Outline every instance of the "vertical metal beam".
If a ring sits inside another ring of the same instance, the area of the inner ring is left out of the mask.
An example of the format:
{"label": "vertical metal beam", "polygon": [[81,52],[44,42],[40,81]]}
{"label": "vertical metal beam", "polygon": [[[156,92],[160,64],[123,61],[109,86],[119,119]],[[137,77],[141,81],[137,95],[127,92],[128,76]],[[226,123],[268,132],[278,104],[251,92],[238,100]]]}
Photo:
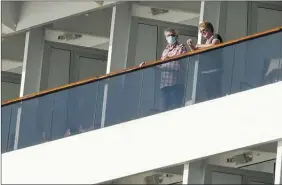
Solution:
{"label": "vertical metal beam", "polygon": [[190,163],[186,163],[185,165],[184,163],[183,177],[182,184],[188,184],[189,178],[189,169]]}
{"label": "vertical metal beam", "polygon": [[185,164],[184,163],[183,180],[182,184],[204,184],[205,180],[206,166],[206,162],[203,160],[199,160],[197,161],[189,162]]}
{"label": "vertical metal beam", "polygon": [[[131,4],[127,2],[128,3],[125,3],[119,4],[113,7],[111,25],[110,37],[108,54],[107,67],[106,74],[111,73],[109,72],[125,69],[127,64],[128,50],[130,32],[131,16],[132,8]],[[105,126],[107,106],[108,92],[111,87],[107,84],[105,84],[104,88],[104,92],[102,110],[101,123],[101,127]]]}
{"label": "vertical metal beam", "polygon": [[44,47],[44,39],[45,31],[42,27],[37,29],[28,31],[26,34],[24,53],[23,65],[22,70],[22,75],[20,91],[20,97],[24,96],[24,95],[32,93],[37,92],[40,90],[41,77],[42,64]]}
{"label": "vertical metal beam", "polygon": [[128,49],[130,31],[131,17],[132,7],[130,3],[122,3],[124,4],[119,4],[113,7],[111,25],[110,37],[108,54],[107,73],[108,73],[126,68]]}
{"label": "vertical metal beam", "polygon": [[278,140],[277,147],[277,155],[276,159],[275,174],[275,180],[274,184],[282,184],[282,140],[280,140],[279,142]]}
{"label": "vertical metal beam", "polygon": [[[42,65],[44,46],[44,38],[45,30],[42,28],[38,28],[40,29],[31,30],[26,33],[24,53],[21,82],[20,88],[20,92],[19,96],[22,97],[27,94],[38,92],[40,89],[41,77]],[[19,148],[18,147],[19,137],[20,133],[21,119],[22,108],[22,104],[21,102],[21,106],[19,106],[17,114],[16,126],[15,135],[14,146],[14,150]]]}

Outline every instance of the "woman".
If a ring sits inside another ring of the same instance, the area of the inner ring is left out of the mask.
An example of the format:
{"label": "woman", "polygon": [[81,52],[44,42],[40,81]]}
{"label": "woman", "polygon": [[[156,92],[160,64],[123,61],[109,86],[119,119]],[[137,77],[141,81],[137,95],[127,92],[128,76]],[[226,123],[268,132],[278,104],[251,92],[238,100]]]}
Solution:
{"label": "woman", "polygon": [[[215,50],[204,54],[200,55],[199,59],[200,61],[198,69],[199,73],[198,80],[196,101],[199,102],[217,98],[217,97],[221,96],[221,92],[222,88],[221,85],[223,65],[221,50]],[[210,22],[202,22],[199,26],[199,30],[202,37],[206,40],[205,44],[193,45],[192,40],[187,40],[187,44],[192,51],[213,46],[222,43],[222,39],[220,35],[214,33],[214,28]]]}
{"label": "woman", "polygon": [[201,35],[206,41],[206,43],[204,44],[198,44],[195,46],[192,41],[193,40],[189,39],[187,40],[187,44],[192,51],[203,48],[210,47],[214,45],[222,43],[223,41],[220,35],[218,34],[214,34],[214,29],[211,23],[209,22],[201,22],[199,26],[199,30],[201,34]]}

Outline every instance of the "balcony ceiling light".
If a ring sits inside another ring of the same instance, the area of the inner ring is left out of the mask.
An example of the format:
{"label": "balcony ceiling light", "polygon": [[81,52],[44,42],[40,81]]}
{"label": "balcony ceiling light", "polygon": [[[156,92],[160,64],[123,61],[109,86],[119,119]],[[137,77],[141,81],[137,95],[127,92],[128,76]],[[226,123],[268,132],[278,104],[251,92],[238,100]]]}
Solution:
{"label": "balcony ceiling light", "polygon": [[151,8],[151,12],[153,16],[154,15],[155,17],[155,15],[164,14],[169,12],[169,10],[165,9],[155,8]]}
{"label": "balcony ceiling light", "polygon": [[93,1],[95,2],[99,5],[102,6],[103,5],[103,1]]}

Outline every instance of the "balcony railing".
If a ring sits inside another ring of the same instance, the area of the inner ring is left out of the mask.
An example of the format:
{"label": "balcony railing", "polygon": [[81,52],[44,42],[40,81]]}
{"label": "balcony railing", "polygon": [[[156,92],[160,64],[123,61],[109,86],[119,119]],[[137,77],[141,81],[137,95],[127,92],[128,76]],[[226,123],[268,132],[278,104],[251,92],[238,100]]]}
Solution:
{"label": "balcony railing", "polygon": [[[142,67],[137,67],[110,74],[100,77],[82,81],[46,91],[33,94],[7,102],[2,105],[2,153],[50,141],[96,129],[109,126],[155,114],[169,110],[213,99],[278,81],[282,79],[282,26],[269,31],[249,36],[236,40],[224,43],[210,48],[188,53],[163,61],[157,61],[149,63]],[[172,74],[165,66],[174,62],[179,61],[181,71],[177,71],[177,84],[175,94],[164,93],[159,87],[163,82],[162,76]],[[164,101],[166,97],[169,103],[169,107],[165,106]]]}

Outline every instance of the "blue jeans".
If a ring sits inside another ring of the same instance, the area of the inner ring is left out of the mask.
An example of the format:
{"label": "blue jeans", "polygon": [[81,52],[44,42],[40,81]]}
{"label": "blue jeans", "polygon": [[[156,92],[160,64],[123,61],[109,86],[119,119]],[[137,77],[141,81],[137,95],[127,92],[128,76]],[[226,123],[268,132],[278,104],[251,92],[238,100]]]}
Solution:
{"label": "blue jeans", "polygon": [[184,85],[180,84],[176,84],[178,85],[168,86],[161,89],[161,93],[162,111],[165,111],[170,110],[184,106]]}

